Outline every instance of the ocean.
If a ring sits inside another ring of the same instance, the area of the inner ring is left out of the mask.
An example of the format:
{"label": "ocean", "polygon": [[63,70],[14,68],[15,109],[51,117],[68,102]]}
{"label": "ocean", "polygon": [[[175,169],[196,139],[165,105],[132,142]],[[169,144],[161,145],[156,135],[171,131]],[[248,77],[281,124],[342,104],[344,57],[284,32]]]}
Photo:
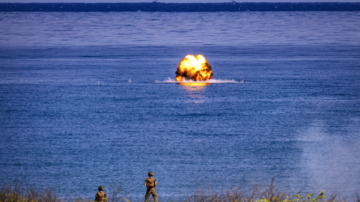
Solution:
{"label": "ocean", "polygon": [[[42,188],[53,187],[61,197],[71,195],[93,199],[99,185],[103,185],[106,193],[111,184],[119,185],[129,192],[128,198],[142,200],[145,193],[144,180],[151,169],[158,182],[157,193],[164,200],[188,195],[200,188],[210,187],[217,191],[240,185],[251,186],[255,184],[268,185],[273,177],[280,173],[276,180],[278,187],[292,193],[299,191],[317,193],[325,189],[325,195],[333,193],[349,197],[360,190],[360,69],[360,12],[332,12],[324,11],[294,12],[140,12],[0,12],[0,185],[18,180],[33,183]],[[214,76],[208,85],[181,85],[175,82],[175,71],[180,61],[188,54],[203,54],[212,67]]]}

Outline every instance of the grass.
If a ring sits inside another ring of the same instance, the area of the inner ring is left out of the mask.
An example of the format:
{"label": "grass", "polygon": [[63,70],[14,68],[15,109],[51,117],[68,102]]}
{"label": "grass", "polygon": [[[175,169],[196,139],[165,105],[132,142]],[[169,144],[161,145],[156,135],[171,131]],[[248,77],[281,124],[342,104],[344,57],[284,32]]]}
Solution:
{"label": "grass", "polygon": [[61,201],[58,197],[56,193],[54,192],[49,188],[45,190],[41,191],[37,191],[37,189],[33,186],[29,184],[23,185],[16,183],[10,184],[12,185],[7,184],[0,187],[0,201],[3,202],[54,202]]}
{"label": "grass", "polygon": [[[279,189],[275,184],[275,180],[280,174],[271,179],[270,186],[255,185],[251,188],[247,188],[244,186],[240,186],[227,189],[219,192],[213,191],[208,188],[196,191],[196,192],[186,198],[185,202],[249,202],[319,202],[320,200],[328,202],[333,202],[337,201],[335,195],[326,200],[324,199],[325,197],[324,192],[321,192],[316,198],[312,197],[312,194],[308,194],[306,198],[300,195],[300,192],[294,195],[292,195]],[[360,198],[358,198],[356,202],[360,202]]]}
{"label": "grass", "polygon": [[[0,202],[92,202],[92,200],[76,197],[70,196],[66,198],[62,197],[62,198],[58,197],[57,193],[50,188],[44,190],[40,190],[35,186],[28,183],[22,184],[24,183],[15,182],[10,184],[0,185]],[[128,193],[122,187],[115,185],[110,185],[107,194],[108,197],[107,202],[128,202],[125,197]],[[95,192],[94,195],[95,197]]]}
{"label": "grass", "polygon": [[[179,201],[188,202],[321,202],[345,202],[349,201],[360,202],[360,194],[355,194],[353,198],[349,200],[342,198],[342,199],[335,195],[330,195],[326,197],[324,191],[320,192],[319,195],[314,196],[309,193],[304,196],[300,192],[292,195],[279,189],[274,182],[276,177],[274,177],[269,186],[256,185],[250,188],[248,188],[241,186],[231,188],[221,191],[214,191],[209,188],[200,189],[187,196],[182,197],[182,199],[169,199],[165,201],[175,202]],[[0,202],[63,202],[67,201],[76,202],[92,202],[88,199],[74,198],[73,197],[63,198],[58,197],[57,193],[50,188],[43,190],[38,190],[35,186],[28,184],[13,183],[11,184],[0,185]],[[107,202],[130,202],[127,198],[128,193],[121,187],[114,185],[108,185],[109,189],[107,191],[108,197]],[[164,201],[160,197],[158,201]]]}

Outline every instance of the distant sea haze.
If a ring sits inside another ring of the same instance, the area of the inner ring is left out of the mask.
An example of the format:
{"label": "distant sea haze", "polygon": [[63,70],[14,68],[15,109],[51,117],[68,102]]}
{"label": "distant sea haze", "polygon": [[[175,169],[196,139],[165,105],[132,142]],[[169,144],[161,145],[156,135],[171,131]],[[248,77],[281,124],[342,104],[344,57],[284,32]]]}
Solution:
{"label": "distant sea haze", "polygon": [[225,3],[160,3],[154,2],[152,3],[0,3],[0,12],[79,12],[134,12],[138,11],[153,12],[215,12],[228,11],[232,12],[239,11],[360,11],[360,2],[345,3],[335,2],[331,2],[323,3],[325,2],[301,3],[239,3],[235,2]]}

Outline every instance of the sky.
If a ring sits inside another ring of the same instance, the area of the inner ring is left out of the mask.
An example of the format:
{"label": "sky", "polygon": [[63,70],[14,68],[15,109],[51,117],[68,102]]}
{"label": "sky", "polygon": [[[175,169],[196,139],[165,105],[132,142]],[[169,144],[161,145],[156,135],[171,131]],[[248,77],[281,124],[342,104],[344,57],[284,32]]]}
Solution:
{"label": "sky", "polygon": [[[117,2],[122,3],[127,2],[131,3],[146,2],[152,2],[155,0],[0,0],[0,3],[31,3],[35,2],[40,3],[56,3],[60,2],[69,3],[115,3]],[[236,0],[236,2],[360,2],[360,0]],[[166,3],[212,3],[231,2],[231,0],[157,0],[157,2]]]}

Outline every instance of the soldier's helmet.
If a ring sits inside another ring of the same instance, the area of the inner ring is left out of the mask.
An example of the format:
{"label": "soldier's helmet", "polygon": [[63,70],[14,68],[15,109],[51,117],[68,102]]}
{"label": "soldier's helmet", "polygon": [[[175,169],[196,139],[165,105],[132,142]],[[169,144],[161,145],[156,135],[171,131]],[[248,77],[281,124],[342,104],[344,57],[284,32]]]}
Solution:
{"label": "soldier's helmet", "polygon": [[149,173],[148,171],[148,176],[153,176],[153,172],[151,170]]}
{"label": "soldier's helmet", "polygon": [[103,186],[99,186],[98,188],[100,192],[101,191],[104,189]]}

